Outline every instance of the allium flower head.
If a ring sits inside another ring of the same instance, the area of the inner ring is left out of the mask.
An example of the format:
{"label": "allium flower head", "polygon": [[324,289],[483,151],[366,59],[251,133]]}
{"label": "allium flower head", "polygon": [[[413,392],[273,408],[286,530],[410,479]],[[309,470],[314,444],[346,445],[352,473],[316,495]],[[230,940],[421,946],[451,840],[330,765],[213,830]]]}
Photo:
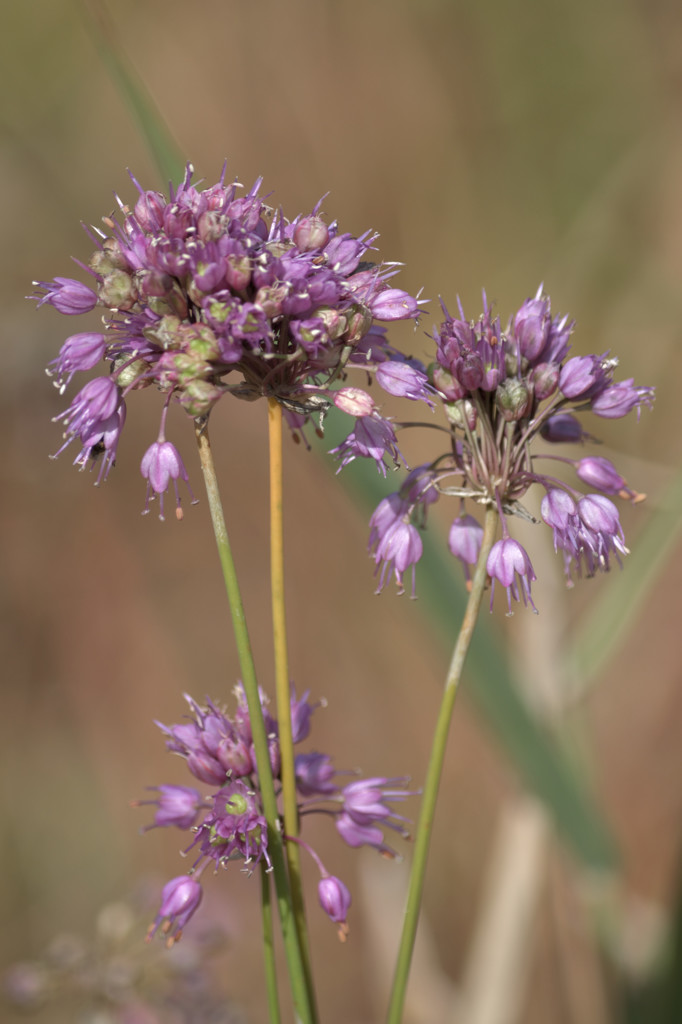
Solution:
{"label": "allium flower head", "polygon": [[[189,876],[175,878],[164,888],[161,908],[149,931],[149,938],[161,929],[170,944],[180,938],[181,930],[202,901],[200,879],[206,867],[227,868],[236,861],[248,875],[260,861],[271,868],[267,822],[264,815],[247,705],[242,686],[236,687],[237,710],[231,715],[208,699],[203,706],[185,694],[191,714],[183,723],[168,726],[157,723],[165,736],[167,749],[184,757],[190,773],[209,790],[203,794],[193,786],[169,785],[154,787],[157,797],[133,802],[133,806],[155,806],[154,821],[144,828],[172,827],[191,832],[192,839],[184,853],[193,855]],[[351,847],[369,845],[390,858],[396,855],[385,843],[382,829],[387,826],[407,838],[406,818],[396,813],[391,804],[415,794],[405,789],[405,779],[378,778],[356,779],[341,789],[335,780],[339,774],[328,754],[314,751],[295,756],[295,778],[301,822],[313,813],[334,822],[338,835]],[[317,853],[299,837],[294,840],[307,850],[320,869],[319,897],[322,908],[339,927],[340,938],[345,939],[348,929],[346,918],[351,899],[347,887],[325,869]],[[294,744],[308,738],[317,704],[310,704],[308,690],[298,699],[292,686],[291,709]],[[267,698],[261,695],[274,779],[279,783],[280,767],[278,722],[269,714]],[[283,830],[282,818],[275,827]]]}
{"label": "allium flower head", "polygon": [[[420,301],[391,283],[398,267],[368,261],[377,236],[369,232],[357,237],[340,231],[336,222],[326,223],[319,202],[310,215],[289,220],[265,204],[259,179],[244,196],[238,182],[225,183],[225,170],[217,184],[202,189],[192,182],[193,169],[189,164],[183,181],[166,196],[143,188],[133,179],[140,195],[132,208],[117,198],[121,219],[104,218],[106,233],[94,228],[90,236],[96,246],[87,266],[89,284],[63,277],[36,283],[37,306],[50,305],[63,315],[76,316],[101,307],[105,331],[71,334],[50,367],[62,392],[76,373],[92,370],[102,359],[109,364],[108,375],[85,387],[65,414],[66,444],[77,437],[85,447],[76,461],[82,464],[108,452],[107,471],[115,458],[115,440],[102,441],[113,422],[131,392],[154,386],[163,395],[163,410],[176,401],[192,418],[204,418],[225,394],[249,401],[265,395],[281,402],[296,436],[316,412],[322,417],[332,401],[332,386],[354,366],[372,372],[378,364],[397,361],[395,374],[382,370],[387,391],[430,402],[425,375],[391,348],[375,322],[418,318]],[[153,494],[162,495],[170,482],[187,476],[174,448],[166,440],[162,434],[143,457],[142,472]],[[394,455],[395,440],[391,426],[376,412],[355,428],[356,455]]]}
{"label": "allium flower head", "polygon": [[[462,562],[467,580],[481,549],[482,527],[462,506],[467,500],[479,506],[496,508],[502,520],[502,538],[495,543],[487,559],[488,580],[506,590],[509,611],[512,599],[534,606],[530,591],[535,575],[528,552],[510,535],[510,523],[514,515],[534,521],[521,502],[533,484],[543,488],[542,519],[553,529],[555,549],[562,552],[569,584],[579,575],[606,571],[627,552],[616,507],[607,495],[638,501],[644,497],[629,487],[614,465],[605,457],[585,456],[578,460],[535,449],[533,442],[541,439],[553,446],[592,440],[582,421],[587,414],[614,419],[653,403],[653,388],[613,379],[619,361],[608,353],[569,357],[573,321],[551,314],[550,299],[539,290],[534,298],[527,299],[504,328],[484,298],[483,315],[476,321],[467,321],[460,305],[458,318],[444,308],[445,319],[434,333],[436,359],[429,371],[430,397],[439,396],[445,415],[449,444],[379,504],[370,521],[370,548],[378,565],[383,564],[379,590],[392,569],[402,592],[404,570],[415,565],[421,555],[419,528],[424,524],[428,505],[442,495],[454,496],[460,501],[460,512],[452,523],[448,540],[451,553]],[[541,471],[543,458],[573,465],[578,480],[602,493],[584,495],[569,483]],[[360,452],[356,445],[342,453],[344,462]],[[388,376],[394,386],[400,375],[389,367]]]}

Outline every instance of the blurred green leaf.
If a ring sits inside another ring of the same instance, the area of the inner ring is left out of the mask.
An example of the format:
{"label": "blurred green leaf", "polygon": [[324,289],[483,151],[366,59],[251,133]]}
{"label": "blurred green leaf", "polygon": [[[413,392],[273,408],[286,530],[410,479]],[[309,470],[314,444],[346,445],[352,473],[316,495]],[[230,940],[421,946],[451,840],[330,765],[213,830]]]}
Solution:
{"label": "blurred green leaf", "polygon": [[183,176],[185,162],[172,136],[167,124],[146,87],[128,59],[103,4],[97,0],[83,6],[85,23],[101,57],[121,95],[125,100],[155,161],[161,175],[165,181],[179,181]]}
{"label": "blurred green leaf", "polygon": [[[618,860],[616,844],[603,820],[603,815],[582,778],[574,770],[556,739],[532,715],[520,696],[491,617],[482,614],[477,624],[469,654],[466,688],[525,783],[545,804],[564,840],[584,865],[596,870],[614,870]],[[464,612],[466,594],[445,551],[444,540],[426,532],[423,536],[424,553],[418,567],[418,590],[421,608],[450,644],[454,644],[455,634]],[[354,493],[365,508],[371,509],[392,489],[377,472],[374,464],[356,460],[339,475],[340,482]],[[323,444],[326,451],[342,440],[341,428],[330,414]]]}
{"label": "blurred green leaf", "polygon": [[594,678],[625,637],[640,609],[647,600],[674,546],[678,542],[682,528],[682,468],[676,474],[659,500],[657,508],[645,528],[637,537],[631,553],[627,559],[628,578],[636,580],[636,585],[622,585],[605,588],[602,597],[588,617],[571,650],[579,678],[587,683]]}

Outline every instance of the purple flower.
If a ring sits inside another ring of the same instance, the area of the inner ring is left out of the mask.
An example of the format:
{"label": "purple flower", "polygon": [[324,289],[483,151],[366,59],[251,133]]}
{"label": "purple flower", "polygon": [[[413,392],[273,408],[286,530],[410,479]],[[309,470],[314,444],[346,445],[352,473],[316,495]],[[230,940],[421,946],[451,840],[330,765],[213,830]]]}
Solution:
{"label": "purple flower", "polygon": [[385,801],[390,800],[403,800],[414,794],[403,789],[385,788],[392,783],[407,781],[403,779],[391,779],[378,777],[363,779],[351,783],[342,789],[341,794],[343,801],[343,812],[347,814],[359,825],[371,825],[379,821],[390,824],[389,819],[404,821],[409,820],[396,814]]}
{"label": "purple flower", "polygon": [[376,380],[385,391],[394,396],[423,401],[432,407],[435,407],[431,397],[433,389],[428,383],[428,378],[426,374],[405,362],[391,361],[385,361],[378,366],[376,372]]}
{"label": "purple flower", "polygon": [[398,494],[393,494],[384,499],[377,508],[370,521],[371,528],[369,545],[370,549],[374,548],[374,556],[377,572],[383,562],[377,593],[383,588],[387,575],[393,571],[400,593],[404,593],[403,576],[407,569],[412,565],[412,591],[414,596],[414,566],[422,555],[423,547],[418,530],[409,521],[409,504],[403,501]]}
{"label": "purple flower", "polygon": [[608,459],[597,456],[589,456],[576,463],[576,473],[583,482],[607,494],[619,494],[624,497],[634,493],[628,488],[625,480],[617,471],[615,467]]}
{"label": "purple flower", "polygon": [[[353,368],[372,374],[378,364],[396,356],[376,322],[419,317],[419,300],[388,284],[398,265],[361,263],[377,239],[370,232],[358,237],[340,232],[336,222],[324,223],[318,202],[310,215],[288,221],[281,212],[272,217],[259,179],[245,196],[238,196],[239,183],[221,180],[203,191],[192,184],[193,168],[188,164],[183,181],[166,196],[135,184],[140,195],[131,206],[119,199],[120,223],[106,219],[111,235],[89,234],[96,246],[85,269],[92,273],[96,289],[68,277],[37,283],[37,306],[48,304],[67,316],[86,313],[99,304],[104,310],[104,331],[72,334],[51,366],[63,389],[77,372],[90,370],[102,359],[111,364],[111,387],[120,387],[120,402],[131,392],[148,389],[162,392],[165,410],[175,400],[192,418],[205,417],[225,394],[249,400],[261,397],[276,398],[287,407],[287,418],[296,437],[316,412],[326,412],[331,386]],[[376,414],[368,395],[357,414],[363,418],[341,452],[343,459],[399,457],[393,428]],[[145,455],[142,470],[152,494],[163,495],[170,483],[187,476],[175,449],[161,436]],[[79,436],[86,447],[79,460],[84,462],[101,443],[88,441],[113,409],[86,423],[73,405],[63,415],[71,436]],[[420,387],[412,370],[412,387]]]}
{"label": "purple flower", "polygon": [[189,787],[174,785],[162,785],[154,788],[159,792],[159,798],[152,800],[135,802],[134,806],[155,805],[159,808],[155,815],[153,824],[145,827],[145,831],[155,827],[175,826],[181,829],[190,829],[194,824],[202,804],[202,797],[196,789]]}
{"label": "purple flower", "polygon": [[578,443],[587,437],[577,417],[570,413],[559,413],[548,418],[540,428],[540,433],[543,439],[555,443]]}
{"label": "purple flower", "polygon": [[64,390],[75,373],[91,369],[103,358],[106,347],[105,337],[102,333],[85,332],[73,335],[66,339],[60,350],[59,357],[49,364],[56,371],[60,392]]}
{"label": "purple flower", "polygon": [[567,492],[557,488],[549,489],[541,503],[541,514],[543,519],[555,532],[555,551],[557,547],[556,537],[566,531],[577,515],[577,510],[575,502]]}
{"label": "purple flower", "polygon": [[182,932],[189,920],[200,905],[203,894],[201,886],[197,880],[191,876],[183,875],[173,879],[165,885],[162,891],[161,905],[157,916],[147,932],[147,941],[150,941],[160,927],[162,932],[166,937],[166,944],[170,947],[181,938]]}
{"label": "purple flower", "polygon": [[330,757],[325,754],[312,752],[305,754],[298,754],[295,759],[295,771],[297,788],[302,796],[329,796],[337,792],[338,788],[332,781],[336,773]]}
{"label": "purple flower", "polygon": [[342,411],[355,417],[364,417],[371,416],[375,409],[373,398],[361,389],[348,387],[339,389],[333,393],[333,401],[335,406]]}
{"label": "purple flower", "polygon": [[256,794],[241,779],[227,784],[213,798],[213,809],[206,817],[197,832],[195,843],[200,845],[201,856],[213,859],[219,864],[226,865],[230,859],[241,858],[249,865],[258,863],[262,858],[270,868],[268,848],[267,826]]}
{"label": "purple flower", "polygon": [[173,479],[176,499],[176,518],[182,519],[181,501],[177,484],[178,478],[182,478],[187,485],[192,501],[195,501],[189,486],[188,476],[182,460],[176,448],[172,443],[159,439],[149,447],[142,459],[140,467],[141,474],[147,481],[147,498],[143,514],[147,514],[149,510],[149,503],[152,492],[159,497],[159,518],[164,521],[163,506],[163,497]]}
{"label": "purple flower", "polygon": [[300,699],[296,699],[296,693],[295,688],[292,688],[291,705],[291,718],[293,743],[296,744],[304,740],[309,735],[311,718],[312,714],[319,704],[312,705],[307,701],[311,691],[307,690]]}
{"label": "purple flower", "polygon": [[522,596],[524,604],[530,604],[534,611],[536,610],[531,597],[531,582],[536,579],[530,560],[524,548],[516,541],[510,537],[505,537],[493,545],[487,560],[487,571],[492,581],[491,608],[494,597],[494,589],[496,580],[507,590],[508,602],[508,614],[512,614],[511,602],[512,597],[518,602]]}
{"label": "purple flower", "polygon": [[343,882],[335,876],[325,875],[318,884],[318,897],[321,907],[334,923],[339,924],[338,934],[341,941],[345,941],[348,931],[346,920],[351,903],[351,894]]}
{"label": "purple flower", "polygon": [[349,813],[342,813],[335,818],[335,826],[339,834],[346,844],[353,848],[358,848],[365,845],[375,848],[386,857],[395,857],[395,851],[385,844],[382,829],[374,825],[365,825],[358,823]]}
{"label": "purple flower", "polygon": [[624,416],[635,407],[639,413],[643,404],[650,408],[653,402],[653,387],[636,387],[632,378],[612,385],[604,389],[592,400],[591,411],[604,418],[619,418]]}
{"label": "purple flower", "polygon": [[86,384],[66,410],[55,417],[56,422],[62,418],[70,436],[84,436],[110,418],[118,409],[122,401],[122,392],[113,379],[109,377],[97,377]]}
{"label": "purple flower", "polygon": [[483,537],[483,529],[479,523],[473,516],[466,514],[458,517],[454,520],[449,531],[448,544],[451,553],[462,562],[468,589],[470,589],[470,571],[469,566],[476,564],[481,549]]}
{"label": "purple flower", "polygon": [[[568,504],[571,499],[566,495],[563,500],[565,513],[562,517],[557,499],[553,496],[553,506],[551,511],[543,499],[543,517],[554,529],[555,548],[563,551],[565,569],[568,581],[572,583],[572,570],[580,576],[584,571],[589,578],[599,571],[609,571],[612,555],[620,564],[620,556],[627,553],[617,508],[605,495],[593,494],[581,498],[573,505],[574,513]],[[561,493],[552,491],[551,496]]]}
{"label": "purple flower", "polygon": [[[470,569],[480,559],[483,531],[477,520],[465,511],[467,502],[497,511],[502,519],[502,538],[487,555],[487,571],[494,587],[496,581],[507,589],[510,612],[512,597],[534,607],[530,588],[535,575],[528,553],[510,536],[506,518],[517,515],[532,523],[535,517],[523,504],[525,494],[537,483],[546,493],[542,503],[542,518],[553,529],[555,549],[563,554],[567,575],[606,569],[626,551],[620,527],[609,521],[603,505],[598,508],[604,521],[597,525],[590,501],[581,515],[583,497],[556,477],[539,471],[543,458],[575,465],[579,478],[603,492],[638,501],[644,497],[631,490],[607,458],[587,457],[577,462],[557,454],[537,450],[533,443],[538,436],[552,443],[583,443],[591,439],[578,416],[589,411],[612,419],[653,402],[653,388],[612,380],[619,361],[607,353],[569,357],[569,340],[575,323],[566,316],[552,316],[549,298],[541,290],[525,301],[511,318],[505,331],[483,293],[483,314],[476,320],[467,320],[459,302],[459,317],[452,317],[443,303],[444,320],[433,333],[437,356],[427,372],[431,393],[442,402],[445,425],[433,424],[432,439],[446,436],[433,458],[409,475],[397,492],[381,503],[370,520],[370,546],[377,564],[383,563],[380,587],[394,566],[399,584],[406,567],[413,566],[422,551],[417,527],[425,527],[427,504],[440,497],[455,496],[461,509],[451,525],[448,542],[451,553],[462,562],[469,583]],[[404,397],[413,397],[398,358],[376,368],[377,383],[388,377],[388,389]],[[426,424],[401,422],[401,430]]]}
{"label": "purple flower", "polygon": [[44,288],[46,291],[44,295],[38,297],[37,307],[39,307],[46,303],[50,304],[59,312],[66,315],[78,315],[91,311],[97,303],[97,295],[88,287],[77,280],[63,277],[55,277],[53,282],[33,282],[36,286]]}
{"label": "purple flower", "polygon": [[[171,943],[179,939],[182,929],[202,899],[198,878],[211,861],[217,867],[228,868],[233,860],[241,861],[247,875],[262,860],[268,870],[272,867],[268,846],[268,831],[254,757],[246,769],[235,752],[251,749],[251,728],[243,686],[236,685],[237,709],[232,717],[207,698],[203,706],[185,694],[192,716],[181,724],[170,726],[158,724],[165,735],[168,749],[184,757],[191,772],[212,789],[206,797],[193,787],[174,785],[157,786],[155,799],[136,801],[133,806],[156,806],[154,821],[148,828],[172,826],[191,831],[193,838],[185,854],[196,851],[190,874],[172,880],[164,889],[160,911],[149,931],[150,939],[160,927]],[[415,794],[404,789],[404,779],[379,777],[355,780],[342,789],[333,781],[337,773],[328,754],[312,752],[295,757],[295,776],[301,822],[312,812],[333,819],[339,836],[351,847],[369,845],[388,856],[396,855],[384,842],[382,827],[386,825],[407,838],[406,818],[396,813],[391,805]],[[318,894],[324,910],[345,934],[350,895],[345,886],[327,871],[318,855],[299,835],[290,839],[307,850],[317,864],[322,877]],[[292,685],[291,710],[295,743],[308,736],[314,705],[309,703],[307,690],[299,700]],[[266,695],[259,694],[269,741],[274,778],[279,781],[279,724],[268,712]],[[274,826],[283,833],[283,820],[277,819]]]}
{"label": "purple flower", "polygon": [[340,460],[342,468],[358,457],[372,457],[385,477],[386,467],[384,460],[385,456],[391,457],[396,465],[401,457],[397,444],[397,439],[391,423],[377,414],[372,415],[360,417],[356,420],[354,429],[339,446],[331,450],[329,454],[336,454]]}
{"label": "purple flower", "polygon": [[582,399],[590,397],[594,393],[604,387],[608,378],[605,370],[603,357],[591,355],[582,357],[574,357],[565,364],[561,371],[559,381],[559,387],[564,397],[571,399]]}
{"label": "purple flower", "polygon": [[400,289],[388,288],[381,291],[373,298],[369,304],[373,317],[383,321],[389,321],[409,319],[417,317],[419,313],[418,301],[406,292]]}

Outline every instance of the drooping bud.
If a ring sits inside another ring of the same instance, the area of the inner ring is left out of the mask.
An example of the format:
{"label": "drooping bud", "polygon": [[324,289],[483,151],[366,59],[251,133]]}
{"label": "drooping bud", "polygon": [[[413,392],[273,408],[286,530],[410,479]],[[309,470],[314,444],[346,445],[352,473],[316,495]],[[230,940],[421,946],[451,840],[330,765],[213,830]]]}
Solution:
{"label": "drooping bud", "polygon": [[339,925],[338,933],[340,941],[345,941],[349,930],[346,920],[351,903],[351,894],[343,882],[335,876],[325,875],[318,884],[318,896],[320,905],[331,920]]}

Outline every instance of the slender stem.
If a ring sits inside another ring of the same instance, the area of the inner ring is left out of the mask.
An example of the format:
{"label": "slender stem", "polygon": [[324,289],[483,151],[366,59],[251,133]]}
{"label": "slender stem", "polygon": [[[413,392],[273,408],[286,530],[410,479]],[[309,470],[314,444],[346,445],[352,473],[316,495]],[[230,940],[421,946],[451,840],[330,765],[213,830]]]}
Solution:
{"label": "slender stem", "polygon": [[273,921],[270,884],[270,879],[265,862],[261,860],[261,900],[262,922],[264,949],[264,962],[270,1024],[281,1024],[281,1017],[279,1004],[274,946]]}
{"label": "slender stem", "polygon": [[270,472],[270,525],[271,587],[275,668],[275,681],[281,767],[280,771],[286,854],[292,898],[292,906],[310,994],[314,998],[301,875],[300,850],[295,840],[299,832],[298,809],[291,711],[291,694],[288,658],[284,587],[283,494],[282,443],[282,408],[275,398],[268,398],[268,411]]}
{"label": "slender stem", "polygon": [[489,508],[486,513],[483,540],[461,628],[454,649],[445,684],[443,696],[435,731],[415,839],[413,859],[403,926],[386,1024],[400,1024],[417,928],[436,802],[454,704],[465,661],[480,607],[487,576],[486,566],[487,558],[494,541],[499,514],[495,508]]}
{"label": "slender stem", "polygon": [[291,898],[270,759],[267,735],[262,712],[253,656],[235,567],[226,527],[206,422],[198,418],[195,422],[195,432],[211,516],[229,603],[244,688],[247,700],[264,815],[268,826],[268,852],[272,862],[279,913],[290,980],[295,1007],[303,1024],[314,1024],[315,1015],[310,998],[294,920],[291,907]]}

